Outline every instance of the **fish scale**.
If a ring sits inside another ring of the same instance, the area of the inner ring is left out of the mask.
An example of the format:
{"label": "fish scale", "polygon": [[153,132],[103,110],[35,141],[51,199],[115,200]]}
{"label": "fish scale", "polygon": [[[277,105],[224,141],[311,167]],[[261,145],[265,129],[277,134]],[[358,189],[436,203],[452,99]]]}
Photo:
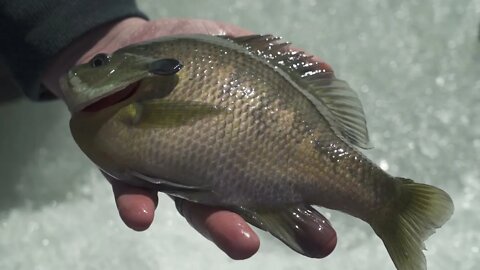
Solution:
{"label": "fish scale", "polygon": [[[366,148],[370,145],[361,101],[347,83],[334,77],[331,70],[302,52],[293,51],[276,37],[259,35],[240,37],[193,35],[164,38],[123,48],[109,56],[105,66],[87,64],[76,67],[62,80],[65,98],[72,112],[71,129],[77,144],[98,166],[119,181],[165,192],[172,196],[237,212],[250,223],[269,232],[294,250],[306,256],[317,257],[310,245],[308,231],[321,229],[320,214],[310,206],[316,205],[342,211],[366,221],[383,241],[397,268],[401,270],[427,269],[423,252],[423,242],[435,229],[441,227],[453,213],[453,204],[447,193],[435,187],[388,175],[354,147]],[[138,89],[131,96],[96,112],[82,110],[101,101],[102,97],[125,91],[132,83],[139,83]]]}

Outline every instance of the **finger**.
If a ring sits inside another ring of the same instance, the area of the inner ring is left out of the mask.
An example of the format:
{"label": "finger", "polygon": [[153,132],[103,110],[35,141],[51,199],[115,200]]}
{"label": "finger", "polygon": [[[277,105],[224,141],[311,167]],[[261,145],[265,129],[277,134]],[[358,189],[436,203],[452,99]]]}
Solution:
{"label": "finger", "polygon": [[301,247],[307,256],[315,258],[323,258],[332,253],[336,245],[337,241],[336,233],[327,218],[310,206],[306,211],[299,211],[295,212],[297,218],[295,234],[296,241]]}
{"label": "finger", "polygon": [[224,35],[248,35],[253,33],[253,32],[237,26],[225,23],[202,19],[163,19],[159,20],[150,22],[149,30],[151,34],[162,36],[162,35],[183,34],[195,34]]}
{"label": "finger", "polygon": [[205,237],[213,242],[232,259],[240,260],[249,258],[258,251],[260,244],[259,238],[247,223],[238,214],[224,210],[213,208],[184,201],[182,207],[182,213],[188,222],[200,233]]}
{"label": "finger", "polygon": [[147,229],[152,224],[154,217],[154,213],[158,200],[157,193],[155,192],[140,188],[130,186],[120,182],[116,180],[111,181],[113,191],[115,198],[117,207],[121,218],[127,226],[136,231],[142,231]]}

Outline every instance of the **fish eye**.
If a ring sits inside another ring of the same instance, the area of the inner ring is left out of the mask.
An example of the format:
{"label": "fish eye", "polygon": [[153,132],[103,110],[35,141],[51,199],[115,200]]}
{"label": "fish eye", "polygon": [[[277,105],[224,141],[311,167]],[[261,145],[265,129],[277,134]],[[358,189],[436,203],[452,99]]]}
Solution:
{"label": "fish eye", "polygon": [[94,68],[103,66],[107,64],[110,60],[110,56],[104,53],[99,53],[90,60],[90,66]]}

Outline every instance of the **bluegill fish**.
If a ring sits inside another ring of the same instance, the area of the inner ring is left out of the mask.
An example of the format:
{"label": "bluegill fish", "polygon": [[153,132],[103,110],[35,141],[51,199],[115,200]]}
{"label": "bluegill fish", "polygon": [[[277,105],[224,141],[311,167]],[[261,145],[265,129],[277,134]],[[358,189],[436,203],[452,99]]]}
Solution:
{"label": "bluegill fish", "polygon": [[411,180],[390,176],[359,152],[356,148],[368,148],[369,140],[363,109],[358,97],[345,81],[335,78],[332,72],[303,53],[290,50],[287,44],[270,35],[258,35],[241,37],[190,35],[167,37],[122,48],[111,55],[99,54],[88,63],[73,68],[62,80],[64,98],[72,113],[70,125],[73,136],[79,146],[100,169],[120,181],[161,191],[173,196],[202,204],[222,207],[237,212],[254,225],[269,232],[294,250],[306,256],[312,256],[299,239],[303,225],[317,213],[311,206],[315,205],[342,211],[367,222],[383,241],[396,267],[401,270],[427,269],[423,251],[425,239],[449,219],[453,212],[453,204],[447,193],[433,186],[415,183]]}

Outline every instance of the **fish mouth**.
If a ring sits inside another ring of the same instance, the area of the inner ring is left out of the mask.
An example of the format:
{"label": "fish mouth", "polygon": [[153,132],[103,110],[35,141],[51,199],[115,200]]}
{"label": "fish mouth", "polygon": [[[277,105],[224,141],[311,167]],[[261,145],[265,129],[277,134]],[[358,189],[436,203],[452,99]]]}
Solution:
{"label": "fish mouth", "polygon": [[137,82],[130,84],[123,88],[113,91],[114,93],[107,96],[103,97],[80,110],[86,112],[97,112],[111,106],[119,103],[129,98],[138,90],[139,82]]}

